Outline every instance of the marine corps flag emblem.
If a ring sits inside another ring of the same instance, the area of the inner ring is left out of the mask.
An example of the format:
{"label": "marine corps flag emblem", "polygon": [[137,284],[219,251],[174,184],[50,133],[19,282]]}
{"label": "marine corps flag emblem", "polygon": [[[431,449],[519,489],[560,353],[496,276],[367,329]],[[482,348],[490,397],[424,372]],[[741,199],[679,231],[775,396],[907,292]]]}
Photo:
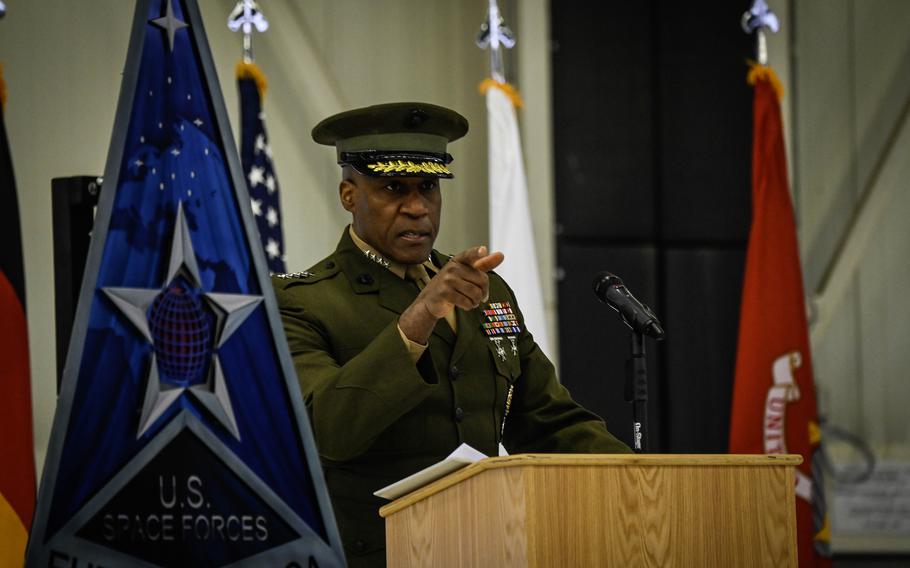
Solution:
{"label": "marine corps flag emblem", "polygon": [[27,554],[28,566],[229,566],[343,566],[345,559],[275,303],[246,188],[195,0],[138,0],[97,217]]}

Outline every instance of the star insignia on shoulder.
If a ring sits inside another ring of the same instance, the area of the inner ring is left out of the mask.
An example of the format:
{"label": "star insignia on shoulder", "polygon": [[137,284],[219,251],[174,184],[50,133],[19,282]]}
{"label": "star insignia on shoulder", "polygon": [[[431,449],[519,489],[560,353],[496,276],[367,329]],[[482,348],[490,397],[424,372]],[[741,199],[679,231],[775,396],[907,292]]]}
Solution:
{"label": "star insignia on shoulder", "polygon": [[279,273],[273,274],[273,276],[282,279],[303,279],[308,278],[314,275],[311,271],[306,270],[304,271],[289,273]]}
{"label": "star insignia on shoulder", "polygon": [[365,256],[374,262],[386,268],[390,268],[390,262],[381,256],[377,254],[372,251],[367,249],[363,251]]}

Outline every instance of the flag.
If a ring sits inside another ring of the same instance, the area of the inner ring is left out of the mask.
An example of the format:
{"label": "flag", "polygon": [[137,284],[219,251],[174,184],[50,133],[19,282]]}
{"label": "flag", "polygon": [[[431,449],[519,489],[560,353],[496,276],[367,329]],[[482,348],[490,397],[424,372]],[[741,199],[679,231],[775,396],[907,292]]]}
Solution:
{"label": "flag", "polygon": [[251,203],[263,248],[265,252],[270,272],[277,273],[285,273],[285,252],[282,227],[278,185],[272,160],[272,155],[264,122],[265,116],[261,106],[267,85],[264,75],[256,64],[240,62],[237,66],[238,91],[240,95],[241,125],[240,145],[242,166],[249,190]]}
{"label": "flag", "polygon": [[804,460],[797,470],[796,490],[797,536],[800,567],[827,566],[829,532],[818,468],[812,468],[820,443],[820,434],[796,229],[788,184],[779,99],[782,90],[775,74],[769,67],[754,65],[749,74],[749,82],[754,85],[752,180],[752,221],[747,252],[731,417],[730,453],[800,454]]}
{"label": "flag", "polygon": [[89,251],[27,553],[27,566],[226,566],[341,566],[345,562],[315,445],[251,213],[247,189],[196,0],[137,0],[118,106]]}
{"label": "flag", "polygon": [[537,344],[547,356],[552,354],[545,314],[538,259],[536,251],[520,137],[515,108],[521,104],[517,91],[509,84],[487,79],[481,85],[481,92],[485,93],[488,115],[489,145],[488,149],[490,250],[503,251],[506,261],[496,270],[512,287],[525,319],[526,329],[532,331]]}
{"label": "flag", "polygon": [[3,206],[0,210],[0,567],[21,566],[35,502],[35,480],[28,345],[25,312],[25,292],[22,247],[16,190],[4,119],[6,90],[0,68],[0,103],[4,107],[0,113],[0,202]]}

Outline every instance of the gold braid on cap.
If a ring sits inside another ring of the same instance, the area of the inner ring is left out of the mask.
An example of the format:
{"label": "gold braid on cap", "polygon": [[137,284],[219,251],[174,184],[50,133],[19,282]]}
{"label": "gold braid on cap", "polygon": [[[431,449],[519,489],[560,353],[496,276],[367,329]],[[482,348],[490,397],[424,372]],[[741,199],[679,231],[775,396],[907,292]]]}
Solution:
{"label": "gold braid on cap", "polygon": [[375,163],[369,164],[366,167],[375,172],[384,173],[413,173],[442,174],[451,175],[451,171],[443,165],[435,162],[424,162],[416,163],[412,161],[394,160],[386,162],[379,161]]}

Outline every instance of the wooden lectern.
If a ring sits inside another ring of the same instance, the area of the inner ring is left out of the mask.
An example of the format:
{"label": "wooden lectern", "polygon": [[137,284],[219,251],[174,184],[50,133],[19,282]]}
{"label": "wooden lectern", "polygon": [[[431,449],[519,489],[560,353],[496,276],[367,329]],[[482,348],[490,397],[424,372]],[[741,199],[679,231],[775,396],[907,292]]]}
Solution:
{"label": "wooden lectern", "polygon": [[797,566],[794,467],[803,461],[799,455],[610,455],[528,454],[482,460],[384,506],[379,513],[386,519],[387,558],[389,567],[457,567],[666,566],[732,567],[755,566]]}

